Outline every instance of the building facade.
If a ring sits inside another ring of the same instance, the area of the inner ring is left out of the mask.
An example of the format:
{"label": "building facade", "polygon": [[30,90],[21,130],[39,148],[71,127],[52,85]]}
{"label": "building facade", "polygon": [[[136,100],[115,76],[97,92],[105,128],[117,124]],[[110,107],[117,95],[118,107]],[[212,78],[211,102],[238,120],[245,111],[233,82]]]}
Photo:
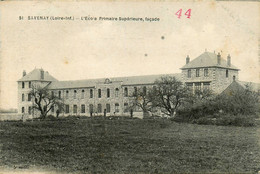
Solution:
{"label": "building facade", "polygon": [[[106,110],[107,116],[112,115],[130,115],[129,111],[129,107],[131,103],[131,96],[137,89],[145,91],[153,86],[156,79],[164,75],[135,76],[129,77],[107,78],[69,81],[59,81],[42,69],[35,69],[28,74],[24,71],[23,76],[18,82],[18,113],[32,117],[39,115],[32,107],[34,102],[29,93],[34,86],[41,86],[46,87],[52,91],[52,93],[59,97],[64,104],[64,111],[59,114],[63,116],[74,115],[90,116],[91,114],[96,115],[103,115],[104,109]],[[207,52],[205,52],[191,61],[188,55],[186,59],[186,64],[181,68],[182,72],[178,74],[163,74],[165,75],[172,76],[181,81],[193,91],[197,90],[210,89],[216,93],[220,93],[230,85],[233,81],[238,79],[238,73],[239,69],[232,65],[230,56],[225,60],[218,54]],[[141,116],[142,112],[138,107],[134,111],[134,116]],[[49,114],[55,115],[55,113],[58,108],[53,108]]]}

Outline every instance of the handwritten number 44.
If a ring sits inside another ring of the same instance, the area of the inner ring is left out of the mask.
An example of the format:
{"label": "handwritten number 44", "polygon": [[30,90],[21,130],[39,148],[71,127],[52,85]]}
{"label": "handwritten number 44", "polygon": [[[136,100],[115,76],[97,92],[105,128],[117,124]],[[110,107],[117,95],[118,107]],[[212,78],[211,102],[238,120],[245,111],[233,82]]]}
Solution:
{"label": "handwritten number 44", "polygon": [[[177,15],[178,18],[181,18],[182,13],[182,9],[180,9],[174,14]],[[185,13],[185,15],[188,17],[186,18],[190,18],[191,14],[191,9],[188,9]]]}

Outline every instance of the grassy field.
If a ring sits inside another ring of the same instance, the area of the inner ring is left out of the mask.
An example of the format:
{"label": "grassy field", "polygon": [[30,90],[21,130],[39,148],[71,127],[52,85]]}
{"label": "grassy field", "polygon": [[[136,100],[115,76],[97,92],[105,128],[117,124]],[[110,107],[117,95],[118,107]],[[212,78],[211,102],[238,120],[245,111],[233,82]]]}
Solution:
{"label": "grassy field", "polygon": [[89,119],[62,119],[64,120],[52,121],[16,122],[0,122],[0,130],[1,134],[0,139],[1,145],[0,160],[0,166],[3,170],[7,168],[15,171],[27,171],[37,168],[47,171],[82,173],[184,173],[191,172],[208,173],[212,172],[217,173],[256,173],[260,168],[260,154],[259,141],[260,133],[259,128],[229,127],[203,125],[183,124],[172,122],[168,120],[149,120],[131,119],[111,120],[97,119],[93,120]]}

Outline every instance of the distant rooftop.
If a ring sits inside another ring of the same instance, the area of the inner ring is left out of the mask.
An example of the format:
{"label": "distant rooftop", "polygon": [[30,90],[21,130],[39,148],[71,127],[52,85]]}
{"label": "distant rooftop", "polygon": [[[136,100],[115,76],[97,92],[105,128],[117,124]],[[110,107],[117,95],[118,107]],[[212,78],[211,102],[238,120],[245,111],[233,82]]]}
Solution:
{"label": "distant rooftop", "polygon": [[217,54],[209,52],[205,51],[207,52],[205,52],[182,67],[181,69],[197,68],[204,67],[215,67],[226,68],[230,69],[239,70],[238,68],[231,64],[229,67],[228,64],[226,60],[221,57],[220,65],[219,63],[218,65]]}
{"label": "distant rooftop", "polygon": [[[56,79],[48,73],[48,72],[41,69],[37,69],[35,68],[34,70],[24,76],[20,79],[17,81],[44,81],[48,82],[53,81],[57,81],[57,79]],[[44,77],[45,78],[41,79],[41,71],[45,72],[44,73]]]}
{"label": "distant rooftop", "polygon": [[106,79],[109,79],[112,83],[115,82],[121,82],[123,86],[124,85],[140,85],[144,84],[145,85],[154,83],[156,79],[160,78],[162,76],[167,75],[176,77],[179,80],[181,80],[181,74],[162,74],[160,75],[148,75],[140,76],[120,77],[109,78],[89,79],[83,80],[63,81],[55,81],[51,83],[48,87],[50,88],[48,89],[65,89],[76,88],[93,87],[98,83],[105,83]]}

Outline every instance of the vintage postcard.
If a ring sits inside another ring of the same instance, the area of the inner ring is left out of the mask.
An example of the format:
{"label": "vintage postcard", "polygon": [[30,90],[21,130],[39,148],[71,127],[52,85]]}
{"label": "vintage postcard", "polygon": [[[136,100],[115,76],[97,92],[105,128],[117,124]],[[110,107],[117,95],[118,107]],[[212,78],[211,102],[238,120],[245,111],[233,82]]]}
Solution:
{"label": "vintage postcard", "polygon": [[260,134],[259,105],[260,92],[259,65],[259,42],[260,20],[259,1],[211,1],[143,1],[139,2],[117,1],[0,1],[0,8],[0,173],[217,173],[257,173],[260,169]]}

